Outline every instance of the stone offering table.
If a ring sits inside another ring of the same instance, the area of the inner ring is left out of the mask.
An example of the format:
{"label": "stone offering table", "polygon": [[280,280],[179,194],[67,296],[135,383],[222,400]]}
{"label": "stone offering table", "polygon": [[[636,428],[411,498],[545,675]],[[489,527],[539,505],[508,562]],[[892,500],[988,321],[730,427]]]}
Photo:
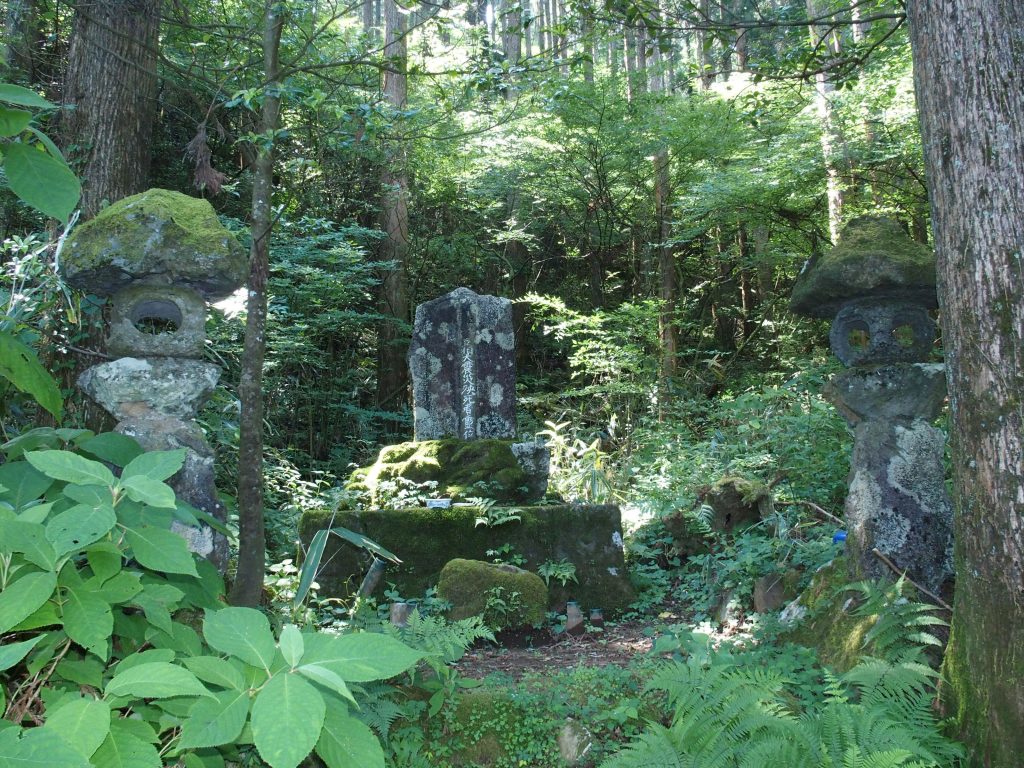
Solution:
{"label": "stone offering table", "polygon": [[952,505],[944,486],[943,457],[946,435],[931,424],[941,411],[945,397],[945,366],[926,362],[936,331],[928,311],[936,306],[934,256],[928,248],[911,240],[894,221],[867,217],[848,224],[837,246],[802,272],[793,290],[792,307],[796,313],[833,319],[829,341],[837,357],[850,368],[832,379],[825,392],[856,432],[845,513],[848,530],[847,545],[856,577],[892,575],[887,565],[873,553],[876,549],[921,585],[935,592],[952,574]]}

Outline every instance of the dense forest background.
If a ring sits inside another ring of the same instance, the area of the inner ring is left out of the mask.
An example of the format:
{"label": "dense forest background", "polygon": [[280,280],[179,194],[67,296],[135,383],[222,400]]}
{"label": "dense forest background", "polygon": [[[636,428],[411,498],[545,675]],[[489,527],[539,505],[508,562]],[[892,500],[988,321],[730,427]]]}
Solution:
{"label": "dense forest background", "polygon": [[[892,217],[919,243],[934,243],[906,10],[900,0],[565,0],[315,3],[5,0],[0,81],[29,88],[59,107],[32,106],[32,143],[51,136],[82,183],[81,220],[126,195],[159,186],[207,198],[251,252],[249,287],[210,312],[208,356],[226,370],[200,421],[218,455],[218,486],[240,525],[242,552],[255,553],[248,601],[263,587],[263,540],[271,563],[296,557],[295,524],[302,509],[334,503],[339,480],[412,432],[406,353],[414,307],[460,285],[515,301],[520,435],[543,435],[553,448],[555,488],[568,498],[619,502],[633,521],[698,508],[709,483],[732,473],[757,478],[799,519],[842,514],[850,441],[849,429],[820,392],[838,363],[828,353],[828,325],[789,313],[789,294],[802,267],[838,240],[843,224],[865,215]],[[103,357],[103,302],[68,290],[54,268],[55,245],[63,229],[6,187],[0,191],[6,326],[33,346],[66,395],[64,425],[113,426],[73,388],[79,371]],[[731,543],[707,562],[725,577],[757,575],[788,543]],[[3,389],[4,439],[49,419],[23,391]],[[667,564],[654,529],[635,543],[635,562]],[[830,533],[812,534],[807,564],[827,554]],[[669,587],[663,572],[643,569],[655,602]],[[714,595],[691,582],[697,613],[709,612]],[[6,137],[19,137],[28,125],[0,123]]]}

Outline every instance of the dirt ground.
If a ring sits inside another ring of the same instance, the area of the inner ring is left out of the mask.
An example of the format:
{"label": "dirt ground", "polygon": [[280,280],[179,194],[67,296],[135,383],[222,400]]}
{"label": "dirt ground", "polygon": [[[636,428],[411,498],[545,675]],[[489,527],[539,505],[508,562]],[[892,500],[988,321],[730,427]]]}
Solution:
{"label": "dirt ground", "polygon": [[651,649],[652,639],[645,631],[649,624],[629,622],[603,628],[602,632],[585,634],[577,637],[565,635],[555,637],[546,633],[532,636],[523,647],[489,644],[473,647],[455,666],[459,673],[466,677],[479,679],[496,672],[503,673],[517,680],[527,673],[535,673],[553,669],[562,670],[581,665],[592,666],[616,665],[625,666],[636,657],[644,655]]}

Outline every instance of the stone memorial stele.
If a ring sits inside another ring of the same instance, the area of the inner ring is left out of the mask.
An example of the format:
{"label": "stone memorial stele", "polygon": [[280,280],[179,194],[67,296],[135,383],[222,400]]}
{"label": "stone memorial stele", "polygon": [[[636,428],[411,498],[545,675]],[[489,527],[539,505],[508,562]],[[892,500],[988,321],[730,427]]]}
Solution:
{"label": "stone memorial stele", "polygon": [[855,437],[845,514],[848,531],[847,546],[857,574],[874,578],[889,574],[889,568],[873,551],[880,552],[918,583],[934,591],[952,575],[952,504],[945,489],[943,465],[945,434],[930,423],[940,414],[945,398],[945,365],[926,362],[935,337],[935,325],[928,311],[936,307],[934,255],[929,248],[912,240],[894,220],[873,217],[854,220],[844,230],[837,245],[803,270],[793,290],[791,308],[799,314],[832,319],[830,343],[837,357],[850,368],[832,379],[824,392],[854,429]]}
{"label": "stone memorial stele", "polygon": [[[214,389],[221,373],[218,366],[204,360],[206,302],[225,298],[246,282],[247,260],[242,246],[219,222],[209,202],[167,190],[153,189],[118,201],[74,230],[64,249],[61,270],[69,284],[93,294],[111,297],[111,317],[106,348],[117,359],[86,369],[79,378],[78,386],[118,420],[115,430],[135,438],[145,450],[187,449],[184,466],[169,482],[181,500],[223,521],[225,512],[214,487],[214,455],[194,417]],[[190,527],[175,522],[176,530],[186,538],[191,548],[224,570],[228,555],[226,539],[208,526]]]}
{"label": "stone memorial stele", "polygon": [[414,431],[416,440],[433,440],[453,437],[468,440],[493,438],[508,439],[516,437],[515,398],[515,341],[510,300],[496,296],[480,295],[466,288],[457,288],[446,295],[417,306],[408,358],[412,380],[414,404]]}
{"label": "stone memorial stele", "polygon": [[[574,563],[577,581],[550,587],[549,598],[557,609],[573,597],[616,616],[635,597],[623,560],[621,515],[616,505],[567,504],[548,494],[550,451],[543,441],[530,439],[516,443],[515,370],[515,339],[510,300],[459,288],[417,307],[408,360],[412,379],[415,440],[382,447],[375,464],[353,471],[345,488],[354,499],[335,510],[307,510],[300,519],[300,537],[307,546],[317,532],[335,525],[361,533],[396,553],[403,562],[390,570],[387,579],[404,595],[416,595],[436,584],[443,569],[452,560],[482,560],[502,545],[516,547],[533,570],[546,561]],[[318,578],[322,595],[345,595],[365,570],[358,553],[329,539]],[[507,518],[495,527],[481,522],[482,509],[501,512]]]}

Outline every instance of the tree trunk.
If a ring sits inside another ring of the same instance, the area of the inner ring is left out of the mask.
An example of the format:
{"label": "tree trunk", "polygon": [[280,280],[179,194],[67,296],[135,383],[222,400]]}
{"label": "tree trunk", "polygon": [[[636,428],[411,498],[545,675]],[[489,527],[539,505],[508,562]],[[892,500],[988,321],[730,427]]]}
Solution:
{"label": "tree trunk", "polygon": [[1018,0],[911,0],[907,6],[939,274],[939,292],[951,411],[951,438],[955,489],[956,585],[952,633],[945,667],[950,684],[948,700],[970,754],[971,767],[1008,768],[1019,766],[1024,750],[1024,547],[1024,229],[1024,7]]}
{"label": "tree trunk", "polygon": [[[239,550],[236,576],[230,594],[230,602],[235,605],[256,606],[261,603],[265,566],[265,533],[263,509],[263,365],[266,345],[267,289],[270,240],[273,222],[273,176],[276,152],[272,144],[257,146],[253,174],[250,268],[248,283],[246,327],[238,393],[241,407],[237,499],[239,518]],[[263,56],[265,89],[261,113],[261,134],[272,134],[280,127],[279,51],[284,18],[279,13],[280,5],[274,0],[266,0],[264,13]]]}
{"label": "tree trunk", "polygon": [[710,0],[700,0],[698,8],[699,12],[699,22],[701,26],[697,34],[697,60],[700,72],[699,79],[699,88],[703,91],[709,90],[714,81],[714,69],[712,52],[713,41],[709,36],[707,28],[711,23],[710,12]]}
{"label": "tree trunk", "polygon": [[[39,83],[36,62],[39,47],[42,43],[38,9],[35,0],[8,0],[6,16],[4,20],[5,34],[3,60],[9,70],[23,73],[29,83]],[[6,79],[11,79],[9,74]]]}
{"label": "tree trunk", "polygon": [[[388,150],[382,174],[382,226],[385,236],[381,242],[379,253],[381,259],[393,263],[383,276],[380,311],[385,318],[378,327],[377,405],[383,408],[400,408],[405,404],[408,379],[406,356],[408,345],[404,327],[409,318],[406,269],[408,250],[408,187],[406,149],[400,137]],[[407,97],[407,31],[406,18],[399,10],[396,0],[385,0],[385,43],[384,55],[387,61],[383,88],[385,101],[397,111],[405,108]]]}
{"label": "tree trunk", "polygon": [[75,3],[75,23],[63,93],[64,106],[69,106],[61,133],[72,163],[78,168],[83,184],[81,211],[86,219],[96,214],[103,205],[145,190],[148,185],[153,126],[156,110],[158,36],[160,19],[160,0],[81,0]]}
{"label": "tree trunk", "polygon": [[[829,218],[829,227],[832,243],[837,242],[843,219],[844,196],[843,173],[849,168],[844,156],[844,141],[836,122],[832,100],[836,89],[829,73],[822,71],[815,75],[816,102],[821,122],[821,146],[826,175],[826,184]],[[809,24],[811,47],[826,54],[839,55],[840,43],[837,31],[822,24]],[[823,15],[826,5],[823,0],[807,0],[806,6],[809,19],[815,19]]]}

